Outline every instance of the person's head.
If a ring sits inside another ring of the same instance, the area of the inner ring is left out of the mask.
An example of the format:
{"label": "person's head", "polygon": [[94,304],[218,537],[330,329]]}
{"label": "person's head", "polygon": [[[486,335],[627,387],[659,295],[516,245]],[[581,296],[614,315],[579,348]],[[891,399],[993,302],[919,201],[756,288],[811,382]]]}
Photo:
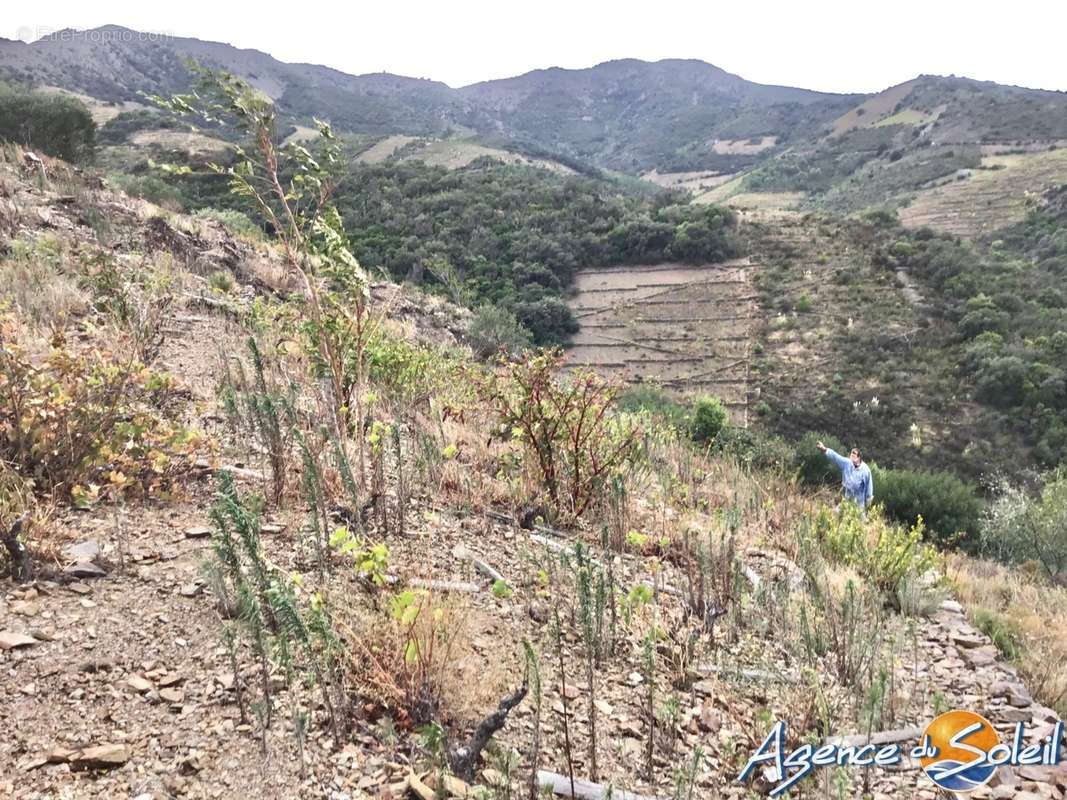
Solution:
{"label": "person's head", "polygon": [[853,447],[850,453],[850,460],[854,467],[858,467],[862,463],[862,459],[861,452],[859,448]]}

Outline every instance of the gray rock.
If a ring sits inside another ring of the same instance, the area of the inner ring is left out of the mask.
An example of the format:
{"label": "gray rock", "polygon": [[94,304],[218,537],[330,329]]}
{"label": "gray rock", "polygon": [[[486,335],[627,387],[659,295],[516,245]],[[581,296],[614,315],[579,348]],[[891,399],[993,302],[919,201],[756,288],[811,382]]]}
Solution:
{"label": "gray rock", "polygon": [[69,559],[76,562],[89,562],[94,561],[101,555],[101,549],[99,543],[95,540],[89,540],[70,546],[64,549],[64,555]]}
{"label": "gray rock", "polygon": [[106,577],[107,573],[104,569],[94,563],[87,561],[82,562],[76,562],[68,566],[64,570],[64,574],[80,578],[97,578]]}

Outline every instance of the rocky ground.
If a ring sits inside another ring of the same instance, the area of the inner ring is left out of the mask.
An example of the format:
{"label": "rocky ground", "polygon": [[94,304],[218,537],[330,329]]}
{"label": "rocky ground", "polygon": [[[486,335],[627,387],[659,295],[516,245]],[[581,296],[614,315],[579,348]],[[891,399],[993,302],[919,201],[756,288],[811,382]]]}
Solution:
{"label": "rocky ground", "polygon": [[[396,798],[413,795],[407,776],[425,768],[426,758],[409,730],[389,723],[370,702],[359,707],[349,736],[335,742],[319,714],[301,748],[287,719],[278,719],[263,738],[253,716],[241,719],[234,668],[220,638],[220,613],[200,566],[211,553],[210,509],[218,466],[234,466],[240,443],[227,439],[214,391],[220,357],[238,352],[243,335],[227,309],[192,292],[175,306],[157,366],[175,373],[187,395],[189,418],[220,445],[175,501],[60,511],[49,523],[57,559],[30,584],[0,580],[0,796],[18,798]],[[520,528],[503,516],[450,504],[443,492],[416,487],[402,533],[389,536],[389,588],[436,585],[460,610],[465,629],[456,699],[476,721],[522,680],[521,642],[527,638],[542,654],[541,768],[564,774],[567,736],[576,775],[590,777],[590,709],[596,713],[598,780],[652,797],[672,797],[675,770],[697,746],[705,752],[692,798],[762,797],[771,785],[766,774],[747,786],[735,782],[738,772],[775,718],[797,719],[798,709],[813,710],[813,692],[846,709],[853,700],[818,674],[813,680],[789,643],[797,634],[783,627],[799,578],[790,537],[771,524],[775,496],[752,486],[753,530],[738,552],[747,574],[744,601],[720,624],[717,642],[694,659],[675,638],[684,631],[680,590],[686,579],[667,561],[641,554],[593,554],[612,569],[622,591],[645,584],[657,587],[656,601],[619,628],[614,654],[599,666],[590,685],[575,627],[564,630],[562,648],[553,633],[554,616],[574,613],[559,557],[579,534]],[[887,618],[883,638],[892,679],[883,727],[911,743],[937,711],[959,708],[982,712],[1003,732],[1023,720],[1037,737],[1051,728],[1056,714],[1037,703],[988,639],[967,623],[958,604],[948,600],[928,619]],[[148,244],[178,254],[197,275],[225,263],[252,296],[286,284],[261,248],[142,214],[120,198],[97,196],[92,202],[119,204],[129,221],[109,246],[119,254]],[[86,248],[100,243],[65,195],[21,182],[8,186],[8,202],[0,211],[11,236],[46,229]],[[376,302],[389,304],[394,323],[421,341],[453,342],[463,315],[435,302],[382,285],[375,287]],[[286,574],[312,575],[300,536],[306,510],[295,504],[268,512],[263,531],[268,560]],[[1067,766],[1001,770],[975,797],[1067,798]],[[938,797],[914,764],[866,775],[874,799]],[[654,625],[666,632],[651,681],[658,714],[650,778],[648,767],[648,678],[641,638]],[[531,749],[535,718],[529,699],[515,710],[498,738],[504,754],[513,748],[524,760]],[[338,570],[330,589],[348,610],[381,602]],[[866,776],[850,773],[843,794],[832,794],[826,774],[812,792],[859,798]],[[507,758],[490,757],[477,782],[499,786]],[[243,490],[262,490],[255,464],[236,464]],[[310,708],[316,703],[300,685],[286,690],[278,676],[278,694],[294,693]],[[508,591],[494,591],[485,563],[505,577]],[[255,666],[242,650],[236,673],[251,678]],[[823,732],[828,736],[859,733],[851,724]]]}

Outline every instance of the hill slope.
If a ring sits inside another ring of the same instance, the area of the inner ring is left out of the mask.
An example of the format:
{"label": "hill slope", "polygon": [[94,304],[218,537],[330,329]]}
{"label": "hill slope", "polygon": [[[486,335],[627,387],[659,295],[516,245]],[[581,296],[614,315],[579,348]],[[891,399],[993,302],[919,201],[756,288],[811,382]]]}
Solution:
{"label": "hill slope", "polygon": [[859,98],[756,84],[699,61],[614,61],[583,70],[550,69],[455,90],[441,83],[386,74],[352,76],[323,66],[283,63],[262,52],[188,38],[152,36],[112,25],[87,32],[65,31],[33,43],[0,40],[0,75],[21,82],[60,87],[113,103],[137,101],[142,93],[171,93],[187,89],[189,77],[184,65],[188,58],[238,74],[274,98],[294,121],[325,115],[341,130],[370,133],[440,134],[451,129],[493,135],[582,158],[600,166],[635,172],[658,167],[737,168],[754,163],[753,154],[733,152],[729,144],[757,137],[783,141],[805,134],[846,111]]}

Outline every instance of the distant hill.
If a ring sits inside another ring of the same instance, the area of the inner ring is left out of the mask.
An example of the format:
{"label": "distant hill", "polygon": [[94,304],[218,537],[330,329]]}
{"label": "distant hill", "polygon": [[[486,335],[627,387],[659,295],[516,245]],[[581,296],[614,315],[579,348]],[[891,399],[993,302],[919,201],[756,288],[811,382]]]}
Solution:
{"label": "distant hill", "polygon": [[608,62],[583,70],[546,69],[513,78],[474,84],[459,91],[496,120],[503,132],[622,171],[635,172],[655,167],[662,171],[713,168],[731,172],[769,155],[765,148],[760,154],[740,152],[726,143],[760,142],[770,136],[775,150],[818,131],[820,126],[851,108],[862,97],[835,95],[794,88],[756,84],[699,60],[667,60],[651,63],[631,59]]}
{"label": "distant hill", "polygon": [[[283,63],[262,52],[188,38],[158,37],[114,25],[83,32],[64,31],[31,44],[0,39],[0,75],[24,84],[59,87],[114,104],[137,102],[143,93],[179,92],[189,87],[188,58],[238,74],[274,98],[293,122],[306,122],[313,116],[328,117],[338,129],[371,134],[443,135],[452,132],[500,137],[535,155],[557,153],[600,166],[632,173],[692,168],[734,171],[752,164],[846,112],[862,98],[752,83],[704,62],[691,60],[615,61],[580,70],[547,69],[455,90],[439,82],[382,74],[353,76],[323,66]],[[747,142],[765,143],[753,153]]]}
{"label": "distant hill", "polygon": [[911,194],[964,170],[980,168],[991,147],[1039,150],[1067,141],[1067,93],[1035,90],[955,77],[922,76],[874,95],[842,95],[754,83],[703,61],[670,59],[651,63],[627,58],[584,69],[545,69],[454,89],[441,82],[382,73],[354,76],[320,65],[283,63],[263,52],[195,39],[144,34],[115,25],[87,31],[63,31],[31,44],[0,39],[0,78],[41,87],[57,87],[110,105],[93,109],[99,119],[133,112],[143,93],[174,93],[189,88],[188,58],[238,74],[276,100],[287,124],[307,127],[312,117],[327,117],[339,130],[379,137],[397,135],[465,140],[522,153],[526,158],[559,161],[574,169],[592,166],[635,175],[651,174],[660,185],[685,185],[688,172],[700,172],[698,183],[714,186],[732,176],[739,178],[715,191],[715,200],[750,192],[788,193],[794,203],[848,212],[881,205],[906,205]]}

